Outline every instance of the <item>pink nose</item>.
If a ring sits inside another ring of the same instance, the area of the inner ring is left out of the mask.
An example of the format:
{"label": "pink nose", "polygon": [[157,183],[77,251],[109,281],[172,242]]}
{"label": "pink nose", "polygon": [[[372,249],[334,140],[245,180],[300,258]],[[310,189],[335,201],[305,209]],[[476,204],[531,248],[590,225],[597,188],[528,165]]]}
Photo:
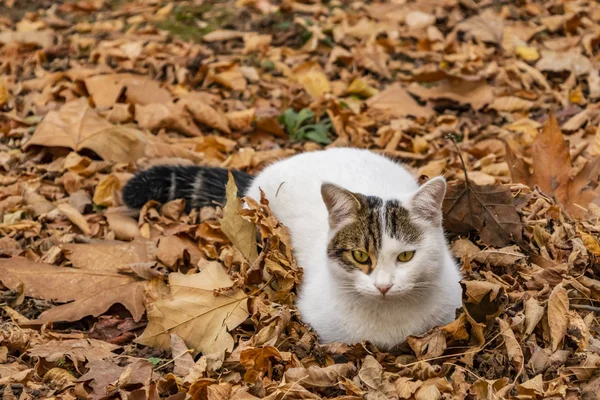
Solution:
{"label": "pink nose", "polygon": [[390,290],[393,285],[394,284],[388,284],[378,285],[376,284],[377,289],[384,295]]}

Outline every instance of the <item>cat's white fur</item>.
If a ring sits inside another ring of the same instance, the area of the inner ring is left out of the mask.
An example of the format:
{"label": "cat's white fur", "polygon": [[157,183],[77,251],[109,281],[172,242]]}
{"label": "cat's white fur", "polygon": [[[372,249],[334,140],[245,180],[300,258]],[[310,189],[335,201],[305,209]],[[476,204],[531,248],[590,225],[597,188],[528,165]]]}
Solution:
{"label": "cat's white fur", "polygon": [[[273,212],[281,222],[289,228],[297,262],[305,270],[297,303],[302,319],[314,328],[323,342],[339,341],[351,344],[367,340],[383,348],[390,348],[401,343],[410,335],[420,335],[433,327],[451,322],[455,317],[455,310],[461,306],[460,272],[448,248],[442,227],[417,217],[413,220],[424,231],[423,240],[416,248],[387,235],[383,237],[381,250],[375,270],[369,275],[357,270],[349,272],[330,260],[326,253],[328,243],[333,234],[328,223],[328,211],[321,194],[321,187],[326,181],[356,193],[379,197],[384,200],[397,199],[410,210],[412,206],[411,199],[420,190],[417,181],[405,168],[389,159],[366,150],[343,148],[335,148],[327,150],[300,154],[268,166],[255,179],[246,194],[256,199],[260,198],[259,188],[263,190]],[[398,252],[416,250],[414,258],[407,263],[397,263]],[[445,191],[445,180],[436,177],[438,197]],[[374,285],[394,285],[384,297]]]}

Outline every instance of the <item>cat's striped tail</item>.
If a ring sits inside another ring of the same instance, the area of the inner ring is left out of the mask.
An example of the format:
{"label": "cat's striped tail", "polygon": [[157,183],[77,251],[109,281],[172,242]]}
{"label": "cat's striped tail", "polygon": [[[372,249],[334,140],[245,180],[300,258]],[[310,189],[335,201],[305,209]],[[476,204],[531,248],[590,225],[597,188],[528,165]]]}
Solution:
{"label": "cat's striped tail", "polygon": [[[228,178],[228,170],[221,168],[194,166],[164,166],[155,166],[138,173],[128,181],[123,190],[123,200],[128,207],[139,210],[147,201],[154,200],[162,203],[181,198],[185,199],[187,211],[199,207],[216,203],[225,204],[225,188]],[[241,171],[231,171],[238,189],[238,195],[242,197],[252,182],[253,176]]]}

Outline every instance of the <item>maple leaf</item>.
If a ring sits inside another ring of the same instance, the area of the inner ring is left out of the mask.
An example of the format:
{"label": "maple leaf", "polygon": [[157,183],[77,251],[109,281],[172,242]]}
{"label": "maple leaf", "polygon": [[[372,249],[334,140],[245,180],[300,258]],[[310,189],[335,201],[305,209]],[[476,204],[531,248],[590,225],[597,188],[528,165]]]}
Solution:
{"label": "maple leaf", "polygon": [[102,118],[89,106],[87,99],[81,99],[69,102],[62,106],[59,111],[52,111],[47,114],[42,123],[38,125],[31,139],[25,144],[24,149],[28,149],[35,145],[49,147],[63,147],[78,151],[85,149],[91,150],[107,161],[126,162],[135,161],[144,155],[146,140],[144,133],[137,129],[129,127],[113,125]]}
{"label": "maple leaf", "polygon": [[551,114],[541,133],[537,135],[532,145],[532,159],[533,173],[530,173],[528,165],[514,153],[508,144],[506,145],[507,151],[507,160],[513,181],[523,183],[531,187],[538,186],[544,193],[553,197],[564,209],[567,213],[577,218],[581,218],[585,216],[590,203],[599,198],[599,193],[592,185],[596,184],[600,168],[600,157],[596,157],[592,160],[574,176],[572,176],[571,159],[568,143],[560,130],[556,117]]}
{"label": "maple leaf", "polygon": [[143,334],[137,339],[138,343],[165,349],[170,347],[171,340],[169,334],[174,333],[179,335],[192,350],[194,354],[202,353],[208,354],[233,350],[234,341],[228,331],[242,323],[248,316],[247,302],[248,298],[240,289],[221,293],[215,297],[214,291],[218,289],[231,288],[233,283],[220,264],[212,261],[200,273],[189,275],[178,273],[173,273],[169,275],[170,296],[154,303],[148,314],[149,323]]}
{"label": "maple leaf", "polygon": [[30,348],[27,352],[29,356],[42,358],[51,363],[65,357],[70,358],[77,370],[80,362],[110,358],[116,355],[112,352],[118,348],[118,346],[102,341],[93,339],[71,339],[69,340],[55,340]]}
{"label": "maple leaf", "polygon": [[0,259],[0,278],[7,287],[14,288],[23,283],[26,296],[61,302],[70,302],[43,312],[38,319],[42,322],[57,321],[76,321],[88,315],[98,316],[117,303],[123,304],[131,313],[135,320],[139,321],[145,311],[146,291],[150,285],[157,285],[155,281],[145,281],[136,276],[119,274],[119,266],[148,262],[152,259],[153,244],[149,241],[139,239],[133,242],[113,242],[109,241],[90,244],[68,244],[63,246],[75,268],[58,267],[46,264],[33,262],[23,258]]}
{"label": "maple leaf", "polygon": [[482,186],[476,185],[472,182],[449,185],[443,204],[444,215],[444,225],[447,229],[455,233],[467,233],[473,230],[478,231],[483,242],[489,245],[497,247],[503,247],[514,241],[520,241],[522,237],[522,224],[514,204],[510,188],[497,185],[490,185]]}

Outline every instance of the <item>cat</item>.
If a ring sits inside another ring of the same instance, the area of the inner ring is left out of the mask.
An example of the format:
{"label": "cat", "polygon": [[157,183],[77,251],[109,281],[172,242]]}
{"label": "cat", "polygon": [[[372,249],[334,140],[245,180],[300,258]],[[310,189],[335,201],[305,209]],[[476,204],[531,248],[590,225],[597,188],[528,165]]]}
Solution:
{"label": "cat", "polygon": [[[239,171],[232,172],[241,194],[258,199],[262,188],[275,216],[290,229],[295,258],[305,272],[296,303],[302,319],[314,329],[322,342],[342,342],[353,344],[366,340],[383,349],[391,349],[405,341],[408,336],[423,334],[435,326],[447,324],[455,319],[455,311],[462,305],[461,273],[448,247],[442,226],[442,204],[446,189],[446,180],[440,176],[429,180],[421,186],[405,167],[383,156],[367,150],[348,148],[333,148],[325,150],[299,154],[271,164],[255,177]],[[189,209],[213,201],[224,202],[227,170],[218,168],[155,166],[134,176],[123,189],[123,200],[129,207],[138,208],[151,199],[163,202],[185,197]]]}

